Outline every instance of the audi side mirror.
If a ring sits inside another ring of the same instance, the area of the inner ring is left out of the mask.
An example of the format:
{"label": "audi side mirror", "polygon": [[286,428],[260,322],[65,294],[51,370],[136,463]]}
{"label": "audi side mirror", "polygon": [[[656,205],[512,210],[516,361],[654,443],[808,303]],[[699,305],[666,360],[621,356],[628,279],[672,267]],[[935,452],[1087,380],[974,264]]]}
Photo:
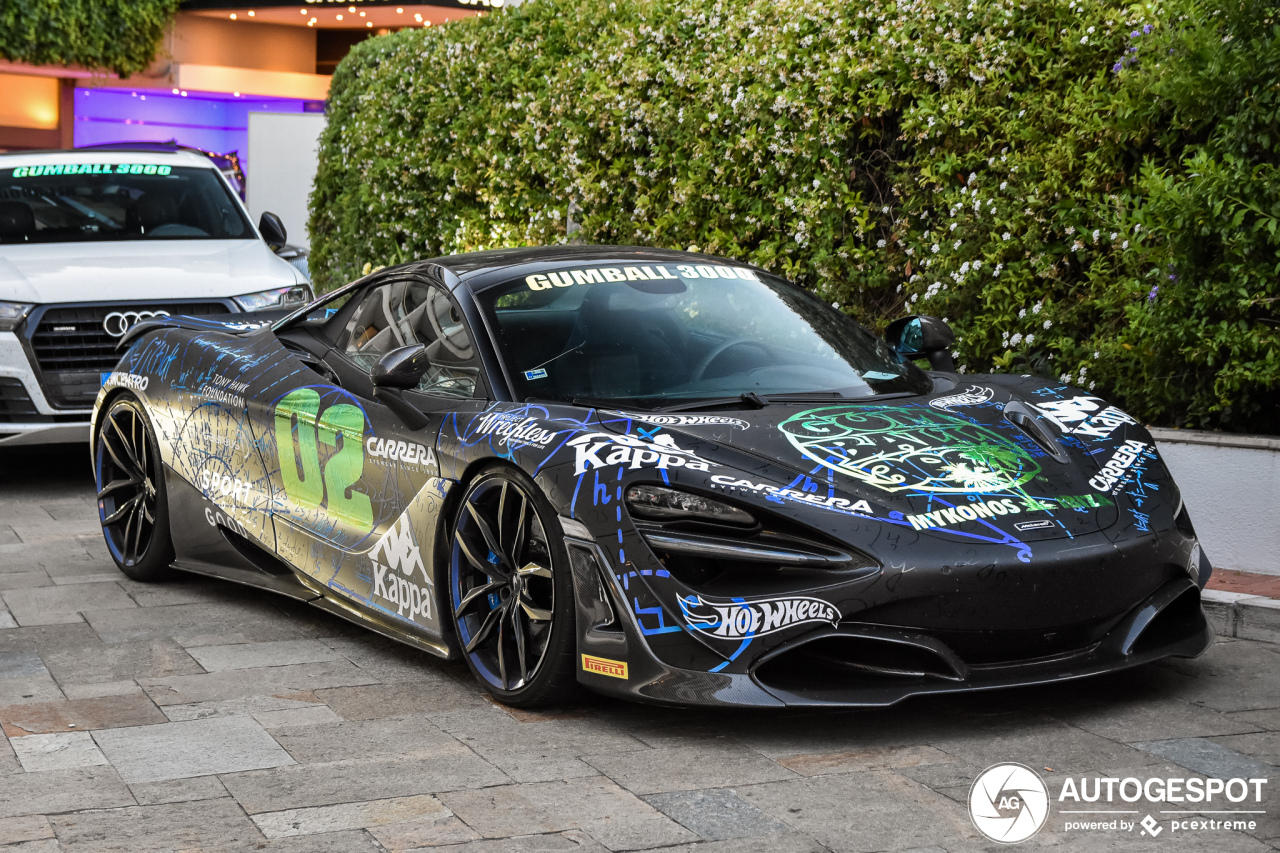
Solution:
{"label": "audi side mirror", "polygon": [[954,332],[945,321],[935,317],[923,315],[913,315],[893,321],[886,329],[885,339],[903,360],[926,357],[934,370],[954,373],[955,367],[949,349],[955,342]]}
{"label": "audi side mirror", "polygon": [[417,385],[430,364],[425,345],[419,343],[398,348],[385,353],[373,367],[371,373],[371,378],[374,385],[379,388],[410,389]]}
{"label": "audi side mirror", "polygon": [[284,224],[278,215],[270,212],[264,212],[261,216],[258,228],[265,242],[274,249],[284,246],[287,241],[287,234]]}

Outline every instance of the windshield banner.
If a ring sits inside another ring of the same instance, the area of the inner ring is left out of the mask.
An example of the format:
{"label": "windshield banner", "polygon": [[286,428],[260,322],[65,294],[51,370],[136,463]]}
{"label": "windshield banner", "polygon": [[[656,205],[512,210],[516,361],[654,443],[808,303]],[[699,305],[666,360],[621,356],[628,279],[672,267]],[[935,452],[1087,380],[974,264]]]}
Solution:
{"label": "windshield banner", "polygon": [[170,175],[172,168],[168,165],[142,164],[82,163],[40,165],[14,168],[10,177],[15,178],[57,175],[99,174]]}

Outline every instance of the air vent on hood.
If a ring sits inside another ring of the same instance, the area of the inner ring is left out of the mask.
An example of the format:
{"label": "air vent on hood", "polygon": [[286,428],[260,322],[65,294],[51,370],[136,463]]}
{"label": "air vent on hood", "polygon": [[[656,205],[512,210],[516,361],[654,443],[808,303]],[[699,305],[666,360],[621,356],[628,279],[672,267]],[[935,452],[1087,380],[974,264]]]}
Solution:
{"label": "air vent on hood", "polygon": [[1011,401],[1005,405],[1003,412],[1005,418],[1031,438],[1054,459],[1061,463],[1067,463],[1069,459],[1064,449],[1044,418],[1021,401]]}

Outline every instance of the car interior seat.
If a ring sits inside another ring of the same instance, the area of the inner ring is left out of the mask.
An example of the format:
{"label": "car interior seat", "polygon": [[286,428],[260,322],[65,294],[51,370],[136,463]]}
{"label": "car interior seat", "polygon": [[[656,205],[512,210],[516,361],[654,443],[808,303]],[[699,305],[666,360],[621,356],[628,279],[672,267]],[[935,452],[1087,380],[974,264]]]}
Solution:
{"label": "car interior seat", "polygon": [[34,214],[30,206],[23,202],[17,201],[0,201],[0,238],[8,240],[20,239],[26,241],[35,231],[35,221]]}

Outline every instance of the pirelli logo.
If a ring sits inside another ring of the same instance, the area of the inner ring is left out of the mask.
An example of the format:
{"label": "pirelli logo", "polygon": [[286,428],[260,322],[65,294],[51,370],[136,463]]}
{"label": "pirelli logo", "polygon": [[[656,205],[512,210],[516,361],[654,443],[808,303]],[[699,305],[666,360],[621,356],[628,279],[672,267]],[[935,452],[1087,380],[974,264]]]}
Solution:
{"label": "pirelli logo", "polygon": [[627,663],[583,654],[581,657],[583,670],[625,680],[629,678]]}

